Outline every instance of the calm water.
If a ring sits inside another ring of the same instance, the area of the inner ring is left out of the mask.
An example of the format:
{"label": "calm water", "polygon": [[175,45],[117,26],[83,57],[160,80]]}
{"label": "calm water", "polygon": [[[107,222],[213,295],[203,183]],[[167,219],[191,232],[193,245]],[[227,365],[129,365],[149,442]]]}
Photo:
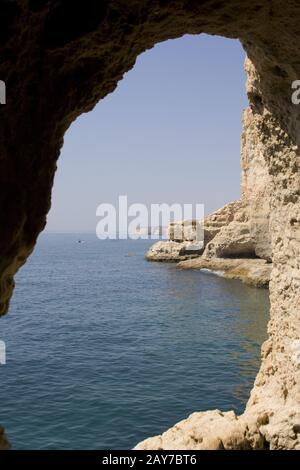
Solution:
{"label": "calm water", "polygon": [[18,274],[16,288],[9,315],[0,320],[0,338],[7,343],[7,364],[0,367],[1,380],[0,393],[0,423],[4,425],[14,448],[23,449],[103,449],[130,448],[142,439],[161,432],[194,411],[214,408],[242,410],[259,366],[260,345],[265,338],[269,304],[267,291],[244,286],[238,281],[229,281],[208,273],[176,270],[173,264],[148,263],[143,258],[151,241],[100,241],[91,235],[84,235],[85,244],[77,244],[78,235],[41,235],[37,248],[27,264]]}

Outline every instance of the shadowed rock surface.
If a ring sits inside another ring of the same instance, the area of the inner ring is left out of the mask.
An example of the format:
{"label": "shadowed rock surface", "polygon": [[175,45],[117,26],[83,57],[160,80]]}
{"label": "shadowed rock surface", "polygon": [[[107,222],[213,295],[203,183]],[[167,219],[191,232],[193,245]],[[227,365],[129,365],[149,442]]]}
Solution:
{"label": "shadowed rock surface", "polygon": [[[59,0],[3,0],[0,4],[2,24],[0,35],[0,78],[7,83],[7,104],[0,106],[0,140],[1,146],[0,171],[0,314],[7,312],[14,285],[14,275],[33,250],[38,235],[44,227],[51,200],[51,192],[57,161],[65,132],[77,116],[92,109],[99,100],[114,90],[124,73],[132,68],[138,55],[158,42],[187,34],[209,33],[240,39],[252,63],[248,71],[249,122],[253,128],[246,145],[250,152],[246,177],[255,178],[256,173],[251,172],[251,151],[259,146],[262,169],[270,179],[266,201],[269,208],[270,244],[265,244],[262,230],[265,209],[252,204],[256,220],[251,229],[262,241],[260,252],[271,249],[273,265],[270,284],[271,318],[269,325],[269,338],[262,348],[262,364],[243,417],[208,416],[204,418],[207,438],[204,445],[210,448],[220,448],[219,441],[233,449],[248,445],[252,448],[300,449],[300,418],[299,414],[300,392],[300,320],[299,316],[300,280],[300,213],[299,142],[300,110],[291,101],[291,84],[300,74],[299,30],[300,8],[298,0],[228,0],[224,1],[164,0],[117,0],[74,2]],[[194,449],[198,440],[186,439],[186,427],[173,429],[179,433],[176,445]],[[151,448],[168,448],[168,443],[163,440],[152,441]],[[218,428],[223,419],[235,424],[222,427],[221,437]],[[193,429],[198,433],[198,423],[193,419]]]}
{"label": "shadowed rock surface", "polygon": [[2,450],[6,450],[10,449],[11,446],[6,436],[3,428],[1,426],[0,429],[0,449]]}

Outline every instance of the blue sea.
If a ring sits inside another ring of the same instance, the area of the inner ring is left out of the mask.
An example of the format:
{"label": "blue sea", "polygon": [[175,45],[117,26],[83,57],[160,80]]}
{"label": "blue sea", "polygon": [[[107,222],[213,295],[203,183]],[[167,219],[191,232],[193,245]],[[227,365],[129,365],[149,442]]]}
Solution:
{"label": "blue sea", "polygon": [[[152,242],[147,240],[99,240],[93,235],[55,234],[42,234],[33,255],[16,276],[16,287],[9,314],[0,320],[0,339],[6,342],[7,364],[0,366],[1,381],[0,392],[0,420],[14,449],[128,449],[147,437],[160,433],[195,411],[215,409],[242,411],[259,367],[261,342],[265,339],[269,310],[268,291],[245,286],[238,281],[227,280],[207,272],[177,270],[174,264],[148,263],[143,257]],[[79,237],[85,243],[78,243]]]}

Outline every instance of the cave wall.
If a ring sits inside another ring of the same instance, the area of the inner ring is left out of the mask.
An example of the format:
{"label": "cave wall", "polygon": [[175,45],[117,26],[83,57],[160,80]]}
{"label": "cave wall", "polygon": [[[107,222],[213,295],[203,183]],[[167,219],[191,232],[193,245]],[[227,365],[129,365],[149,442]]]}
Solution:
{"label": "cave wall", "polygon": [[[5,81],[7,88],[6,105],[0,105],[0,315],[7,312],[14,285],[13,277],[33,250],[37,237],[44,227],[51,202],[51,189],[64,134],[70,125],[81,113],[90,111],[99,100],[114,90],[124,73],[132,68],[138,55],[158,42],[187,34],[198,34],[202,32],[240,39],[253,65],[248,93],[260,140],[264,148],[264,157],[271,180],[270,212],[271,244],[274,266],[270,288],[271,304],[271,316],[268,341],[263,348],[263,362],[245,414],[246,418],[237,418],[245,442],[253,447],[267,444],[274,448],[300,448],[299,417],[295,410],[299,399],[300,378],[299,365],[299,312],[300,254],[299,169],[300,119],[299,108],[291,103],[291,82],[299,77],[300,70],[299,35],[300,4],[297,0],[148,0],[113,0],[74,2],[63,0],[2,0],[0,4],[1,29],[0,34],[0,79]],[[235,449],[234,440],[229,440]],[[210,432],[215,436],[216,428]]]}

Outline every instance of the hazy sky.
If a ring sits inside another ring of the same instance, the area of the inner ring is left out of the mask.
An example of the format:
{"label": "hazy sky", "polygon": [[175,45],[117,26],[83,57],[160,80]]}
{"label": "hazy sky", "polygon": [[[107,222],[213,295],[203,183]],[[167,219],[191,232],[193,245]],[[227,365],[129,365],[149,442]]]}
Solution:
{"label": "hazy sky", "polygon": [[239,197],[241,114],[247,103],[243,65],[245,54],[239,42],[218,37],[202,35],[185,37],[161,43],[138,57],[135,68],[125,75],[115,92],[100,102],[92,112],[80,116],[67,132],[56,175],[52,201],[52,208],[48,218],[47,231],[77,232],[94,231],[97,223],[96,208],[102,202],[116,204],[119,195],[127,195],[129,203],[204,203],[206,214]]}

